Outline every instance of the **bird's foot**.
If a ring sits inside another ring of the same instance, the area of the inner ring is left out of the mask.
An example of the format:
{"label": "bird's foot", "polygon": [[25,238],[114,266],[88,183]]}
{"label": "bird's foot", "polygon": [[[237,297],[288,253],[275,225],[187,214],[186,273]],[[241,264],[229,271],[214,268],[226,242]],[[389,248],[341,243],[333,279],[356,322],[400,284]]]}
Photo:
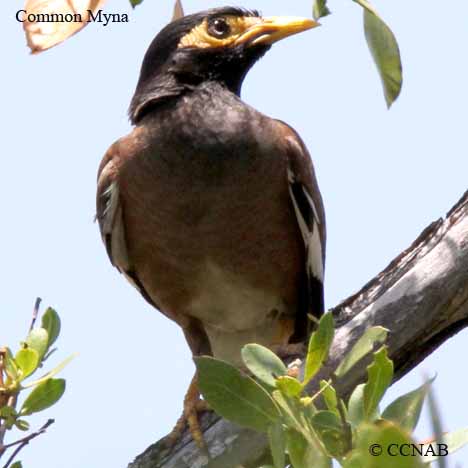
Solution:
{"label": "bird's foot", "polygon": [[288,375],[292,377],[297,377],[300,373],[299,369],[307,350],[307,347],[305,343],[291,343],[289,344],[280,346],[275,349],[275,353],[284,361],[286,361],[288,368]]}
{"label": "bird's foot", "polygon": [[166,438],[166,445],[169,447],[173,447],[183,435],[186,425],[188,427],[193,439],[199,448],[206,450],[206,445],[199,422],[199,414],[210,409],[207,403],[203,400],[200,397],[196,376],[192,380],[184,399],[183,409],[183,413],[172,430]]}

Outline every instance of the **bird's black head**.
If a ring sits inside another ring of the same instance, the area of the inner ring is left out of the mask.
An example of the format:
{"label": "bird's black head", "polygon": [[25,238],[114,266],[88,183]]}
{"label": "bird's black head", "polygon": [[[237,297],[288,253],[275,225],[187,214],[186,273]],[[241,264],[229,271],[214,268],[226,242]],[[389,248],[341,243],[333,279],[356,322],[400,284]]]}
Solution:
{"label": "bird's black head", "polygon": [[309,19],[289,17],[278,17],[262,18],[257,11],[250,11],[233,7],[224,7],[205,11],[178,19],[169,24],[155,37],[145,55],[137,87],[130,106],[129,112],[132,123],[138,122],[142,116],[159,103],[179,95],[207,81],[216,81],[221,83],[234,93],[239,95],[243,80],[251,67],[276,41],[293,34],[315,27],[319,24]]}

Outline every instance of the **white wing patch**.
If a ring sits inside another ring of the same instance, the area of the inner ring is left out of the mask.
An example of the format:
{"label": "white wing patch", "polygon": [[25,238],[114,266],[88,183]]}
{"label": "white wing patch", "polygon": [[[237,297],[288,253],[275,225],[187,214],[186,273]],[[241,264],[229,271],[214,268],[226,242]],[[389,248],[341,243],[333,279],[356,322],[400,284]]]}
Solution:
{"label": "white wing patch", "polygon": [[101,194],[103,205],[102,211],[98,213],[97,218],[99,221],[102,238],[106,247],[107,252],[111,262],[125,277],[143,296],[146,300],[157,308],[159,308],[154,301],[145,290],[144,286],[135,273],[129,258],[122,212],[122,206],[120,202],[120,192],[117,182],[113,181]]}
{"label": "white wing patch", "polygon": [[117,267],[122,273],[130,269],[123,223],[118,184],[114,182],[109,185],[102,195],[105,200],[105,207],[102,214],[101,225],[102,236],[107,248],[110,259],[113,265]]}
{"label": "white wing patch", "polygon": [[[296,180],[294,172],[288,166],[288,173],[289,191],[306,249],[307,257],[307,272],[316,278],[323,282],[324,276],[323,257],[322,244],[319,231],[319,227],[320,221],[317,210],[312,198],[303,184]],[[299,195],[304,203],[305,200],[307,207],[302,206],[302,211],[300,205],[301,201],[297,199]],[[310,215],[306,218],[303,209],[310,210]],[[299,189],[300,193],[297,192]]]}

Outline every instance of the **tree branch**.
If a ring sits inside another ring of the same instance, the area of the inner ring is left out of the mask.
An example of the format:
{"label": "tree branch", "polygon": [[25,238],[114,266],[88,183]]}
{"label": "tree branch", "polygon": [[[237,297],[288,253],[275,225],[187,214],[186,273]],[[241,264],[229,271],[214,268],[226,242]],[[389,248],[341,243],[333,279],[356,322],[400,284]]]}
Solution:
{"label": "tree branch", "polygon": [[[314,391],[320,378],[327,379],[345,354],[368,327],[380,325],[391,330],[387,341],[390,356],[395,364],[395,380],[405,375],[446,340],[468,324],[468,190],[458,203],[450,210],[445,219],[439,219],[426,228],[410,247],[393,260],[388,267],[368,283],[358,292],[333,309],[337,327],[336,333],[329,360],[320,375],[311,382],[308,390]],[[224,421],[210,412],[201,417],[205,439],[210,451],[210,460],[198,450],[187,433],[169,454],[164,445],[164,439],[151,446],[132,463],[128,468],[257,468],[263,461],[267,447],[266,436]],[[345,399],[358,383],[365,381],[368,360],[364,359],[338,383],[337,389]]]}
{"label": "tree branch", "polygon": [[8,459],[6,463],[2,468],[8,468],[14,460],[20,451],[33,439],[46,432],[47,428],[54,423],[54,419],[49,419],[40,429],[32,433],[27,436],[12,443],[8,444],[3,447],[6,449],[14,446],[18,446],[16,448]]}

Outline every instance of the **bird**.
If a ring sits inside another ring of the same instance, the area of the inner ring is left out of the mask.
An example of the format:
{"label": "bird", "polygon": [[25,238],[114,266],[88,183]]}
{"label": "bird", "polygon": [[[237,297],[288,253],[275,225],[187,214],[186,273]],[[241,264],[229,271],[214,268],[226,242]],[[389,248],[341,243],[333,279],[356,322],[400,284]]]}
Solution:
{"label": "bird", "polygon": [[[103,242],[111,262],[139,291],[149,304],[180,326],[193,356],[208,355],[241,367],[241,348],[248,343],[257,343],[284,354],[305,342],[310,329],[310,316],[320,317],[324,309],[323,289],[326,239],[325,212],[312,161],[305,144],[293,128],[256,110],[241,99],[241,88],[247,72],[276,42],[289,36],[319,26],[313,19],[282,16],[264,17],[257,11],[234,7],[220,7],[185,16],[170,23],[157,34],[145,54],[129,111],[132,131],[112,144],[103,158],[98,171],[97,192],[97,217]],[[172,442],[178,438],[187,424],[195,441],[204,446],[198,416],[206,406],[200,396],[196,372],[185,397],[183,414],[168,437]]]}

